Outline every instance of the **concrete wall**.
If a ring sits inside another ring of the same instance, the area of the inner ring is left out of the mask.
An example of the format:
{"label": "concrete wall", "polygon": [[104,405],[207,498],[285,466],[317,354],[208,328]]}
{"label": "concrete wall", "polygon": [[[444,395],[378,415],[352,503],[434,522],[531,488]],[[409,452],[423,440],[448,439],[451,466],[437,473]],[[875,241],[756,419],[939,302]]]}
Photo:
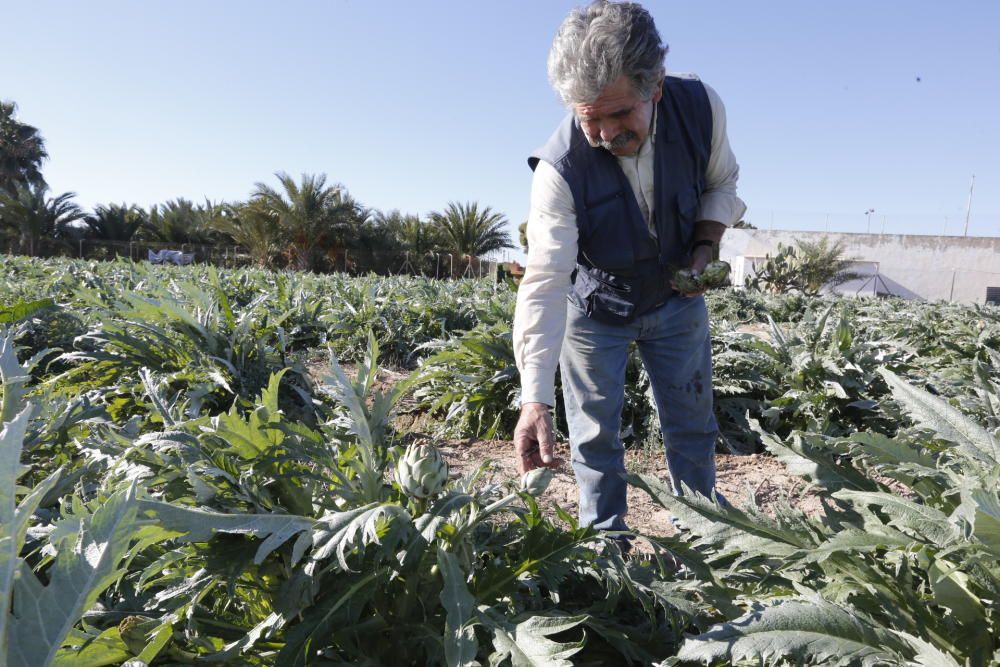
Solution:
{"label": "concrete wall", "polygon": [[778,244],[793,245],[798,240],[817,242],[825,237],[831,242],[844,241],[844,256],[859,261],[856,270],[868,277],[844,285],[836,290],[842,293],[872,295],[875,291],[910,298],[976,303],[985,303],[987,286],[1000,286],[1000,238],[888,234],[864,234],[731,229],[725,233],[719,256],[733,265],[733,284],[742,285],[744,277],[752,274],[753,259],[776,253]]}

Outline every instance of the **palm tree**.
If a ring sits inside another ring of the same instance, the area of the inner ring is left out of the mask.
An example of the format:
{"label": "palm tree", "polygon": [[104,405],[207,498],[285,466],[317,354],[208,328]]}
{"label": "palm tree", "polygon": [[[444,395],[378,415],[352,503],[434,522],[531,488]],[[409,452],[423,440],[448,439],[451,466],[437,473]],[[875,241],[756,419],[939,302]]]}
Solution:
{"label": "palm tree", "polygon": [[443,250],[464,257],[478,257],[497,250],[514,247],[507,229],[507,218],[503,215],[492,211],[489,206],[480,211],[476,202],[462,204],[450,202],[444,212],[434,212],[430,214],[431,223],[440,235]]}
{"label": "palm tree", "polygon": [[282,247],[282,234],[276,215],[256,201],[241,204],[231,205],[228,214],[215,218],[211,227],[231,238],[234,243],[244,248],[258,267],[269,267]]}
{"label": "palm tree", "polygon": [[137,234],[141,239],[174,244],[212,244],[217,236],[213,226],[216,219],[224,215],[225,205],[206,200],[205,205],[195,205],[192,201],[180,198],[158,205],[154,205],[151,209],[148,219]]}
{"label": "palm tree", "polygon": [[14,117],[18,108],[14,102],[0,102],[0,189],[13,197],[18,197],[18,186],[40,186],[45,183],[40,171],[41,162],[48,157],[44,147],[44,141],[36,128],[17,121]]}
{"label": "palm tree", "polygon": [[348,248],[368,247],[381,244],[380,240],[373,240],[371,235],[379,233],[373,224],[373,210],[366,207],[352,197],[346,189],[342,188],[336,192],[327,205],[326,228],[321,234],[318,247],[330,256],[340,250]]}
{"label": "palm tree", "polygon": [[82,219],[85,215],[80,206],[71,201],[76,193],[68,192],[53,198],[46,196],[48,188],[44,185],[29,187],[18,187],[16,196],[0,193],[0,226],[4,227],[18,239],[18,252],[33,255],[41,239],[54,239],[64,242],[70,236],[69,229],[70,223]]}
{"label": "palm tree", "polygon": [[349,244],[358,234],[360,226],[369,216],[369,212],[362,207],[339,185],[326,186],[326,175],[302,175],[300,185],[284,172],[279,171],[276,175],[284,192],[262,183],[257,183],[250,200],[276,220],[280,229],[292,267],[301,270],[312,270],[317,266],[318,251]]}
{"label": "palm tree", "polygon": [[374,217],[375,224],[382,233],[395,240],[396,245],[400,246],[402,250],[421,255],[440,248],[440,239],[435,227],[422,221],[419,216],[412,214],[401,214],[397,209],[389,212],[377,212]]}
{"label": "palm tree", "polygon": [[98,205],[92,214],[83,219],[91,233],[91,238],[105,241],[128,242],[132,240],[138,230],[148,224],[149,216],[144,210],[136,205],[116,204],[109,205]]}

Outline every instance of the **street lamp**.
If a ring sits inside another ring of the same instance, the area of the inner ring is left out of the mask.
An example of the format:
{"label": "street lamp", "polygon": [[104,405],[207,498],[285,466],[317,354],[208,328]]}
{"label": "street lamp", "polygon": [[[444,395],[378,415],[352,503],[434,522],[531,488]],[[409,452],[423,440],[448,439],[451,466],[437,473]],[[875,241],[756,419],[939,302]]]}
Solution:
{"label": "street lamp", "polygon": [[870,233],[870,221],[871,215],[875,212],[875,208],[870,208],[865,211],[865,213],[867,220],[867,232],[865,233]]}

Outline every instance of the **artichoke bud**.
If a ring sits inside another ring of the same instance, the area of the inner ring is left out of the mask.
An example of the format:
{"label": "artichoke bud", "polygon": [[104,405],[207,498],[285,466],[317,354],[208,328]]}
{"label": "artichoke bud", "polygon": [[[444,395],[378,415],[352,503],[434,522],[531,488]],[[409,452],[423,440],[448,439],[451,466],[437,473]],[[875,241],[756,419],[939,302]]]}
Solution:
{"label": "artichoke bud", "polygon": [[547,488],[553,477],[553,474],[550,468],[541,467],[532,469],[523,475],[521,479],[521,491],[526,492],[536,497],[541,495]]}
{"label": "artichoke bud", "polygon": [[720,287],[725,283],[730,271],[730,265],[724,261],[713,261],[706,266],[700,275],[700,279],[705,287],[709,288]]}
{"label": "artichoke bud", "polygon": [[439,452],[432,444],[410,444],[397,463],[395,470],[395,479],[408,497],[419,499],[425,499],[433,497],[442,492],[447,482],[448,476],[447,464]]}

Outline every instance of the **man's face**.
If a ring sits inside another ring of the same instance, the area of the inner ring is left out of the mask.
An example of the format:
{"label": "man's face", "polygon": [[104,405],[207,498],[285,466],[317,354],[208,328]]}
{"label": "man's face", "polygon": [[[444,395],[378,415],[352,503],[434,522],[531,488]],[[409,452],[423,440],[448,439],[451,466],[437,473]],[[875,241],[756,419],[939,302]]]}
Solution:
{"label": "man's face", "polygon": [[623,75],[604,88],[596,100],[587,104],[574,104],[574,111],[590,144],[595,147],[603,147],[617,156],[627,156],[636,154],[648,135],[654,107],[662,95],[662,89],[658,86],[651,100],[643,100],[637,95],[630,81]]}

